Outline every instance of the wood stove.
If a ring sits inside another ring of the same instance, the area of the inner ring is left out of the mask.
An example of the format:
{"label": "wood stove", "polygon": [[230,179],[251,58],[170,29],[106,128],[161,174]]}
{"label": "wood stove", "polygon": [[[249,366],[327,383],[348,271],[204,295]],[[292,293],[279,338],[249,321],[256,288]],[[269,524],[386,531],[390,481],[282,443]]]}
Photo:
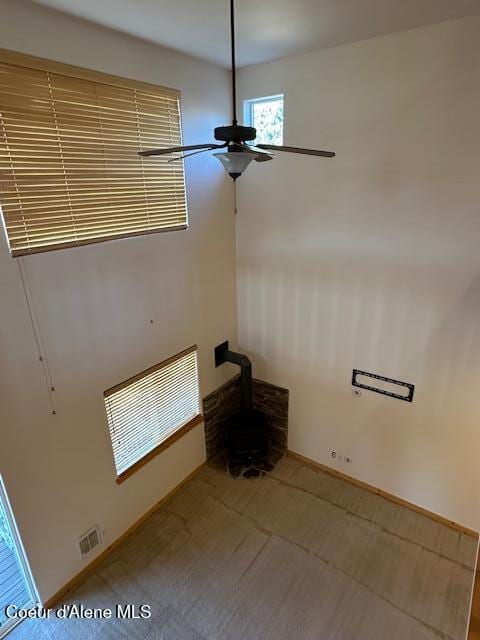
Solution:
{"label": "wood stove", "polygon": [[260,472],[266,469],[268,455],[269,435],[269,427],[267,419],[264,413],[253,409],[252,396],[252,367],[250,359],[245,355],[228,350],[228,342],[224,342],[215,348],[215,363],[217,367],[225,362],[229,362],[239,365],[241,369],[241,384],[242,396],[241,411],[235,414],[228,419],[225,426],[226,431],[227,453],[228,468],[237,475],[239,469],[255,469]]}

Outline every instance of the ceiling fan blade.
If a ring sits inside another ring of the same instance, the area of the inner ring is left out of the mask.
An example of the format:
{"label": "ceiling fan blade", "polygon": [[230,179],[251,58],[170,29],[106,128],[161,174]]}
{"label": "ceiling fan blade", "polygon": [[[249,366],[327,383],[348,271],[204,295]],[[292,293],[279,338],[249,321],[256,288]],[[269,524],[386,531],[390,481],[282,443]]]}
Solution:
{"label": "ceiling fan blade", "polygon": [[[171,163],[175,162],[179,160],[183,160],[186,158],[199,154],[204,153],[210,150],[210,148],[206,148],[208,149],[203,149],[195,151],[191,153],[185,154],[181,156],[174,157],[168,160],[167,163]],[[220,145],[220,147],[226,146],[224,145]]]}
{"label": "ceiling fan blade", "polygon": [[164,155],[198,149],[204,149],[206,150],[220,148],[224,146],[212,143],[207,144],[191,145],[158,149],[148,150],[139,152],[139,155],[145,157],[149,156]]}
{"label": "ceiling fan blade", "polygon": [[265,144],[258,144],[257,147],[261,149],[276,151],[281,151],[293,153],[326,157],[330,158],[336,155],[334,152],[319,150],[300,148],[296,147],[284,146],[280,146]]}
{"label": "ceiling fan blade", "polygon": [[258,162],[264,162],[273,159],[273,155],[266,153],[259,148],[252,145],[248,145],[244,142],[241,146],[248,152],[256,155],[257,156],[253,159]]}
{"label": "ceiling fan blade", "polygon": [[253,159],[257,162],[263,162],[271,160],[273,160],[273,156],[267,153],[255,152],[257,156]]}

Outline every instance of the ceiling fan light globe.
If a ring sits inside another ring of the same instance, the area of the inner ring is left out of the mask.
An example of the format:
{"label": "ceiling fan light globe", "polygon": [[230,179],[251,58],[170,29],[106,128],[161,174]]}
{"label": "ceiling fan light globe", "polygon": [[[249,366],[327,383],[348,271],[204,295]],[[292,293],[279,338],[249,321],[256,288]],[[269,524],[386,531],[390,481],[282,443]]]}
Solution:
{"label": "ceiling fan light globe", "polygon": [[229,175],[235,180],[243,173],[250,163],[257,155],[253,153],[239,152],[230,152],[217,153],[213,154],[221,163]]}

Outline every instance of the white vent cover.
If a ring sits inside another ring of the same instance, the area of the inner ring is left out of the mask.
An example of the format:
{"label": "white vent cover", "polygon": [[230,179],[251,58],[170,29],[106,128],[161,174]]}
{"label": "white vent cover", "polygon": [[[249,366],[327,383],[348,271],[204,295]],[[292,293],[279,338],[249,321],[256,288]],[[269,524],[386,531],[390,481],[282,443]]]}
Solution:
{"label": "white vent cover", "polygon": [[100,534],[99,529],[96,525],[84,534],[78,539],[77,544],[81,557],[88,555],[100,542]]}

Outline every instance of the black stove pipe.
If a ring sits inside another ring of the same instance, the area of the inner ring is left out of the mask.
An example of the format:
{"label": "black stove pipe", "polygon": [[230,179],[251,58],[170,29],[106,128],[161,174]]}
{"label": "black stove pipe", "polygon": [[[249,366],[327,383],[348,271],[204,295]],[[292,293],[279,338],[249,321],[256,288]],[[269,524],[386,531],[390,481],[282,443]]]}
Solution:
{"label": "black stove pipe", "polygon": [[252,367],[250,359],[246,355],[228,350],[228,340],[215,348],[215,366],[217,367],[226,362],[230,362],[239,365],[241,369],[242,406],[242,413],[245,415],[250,415],[253,409],[252,390]]}

